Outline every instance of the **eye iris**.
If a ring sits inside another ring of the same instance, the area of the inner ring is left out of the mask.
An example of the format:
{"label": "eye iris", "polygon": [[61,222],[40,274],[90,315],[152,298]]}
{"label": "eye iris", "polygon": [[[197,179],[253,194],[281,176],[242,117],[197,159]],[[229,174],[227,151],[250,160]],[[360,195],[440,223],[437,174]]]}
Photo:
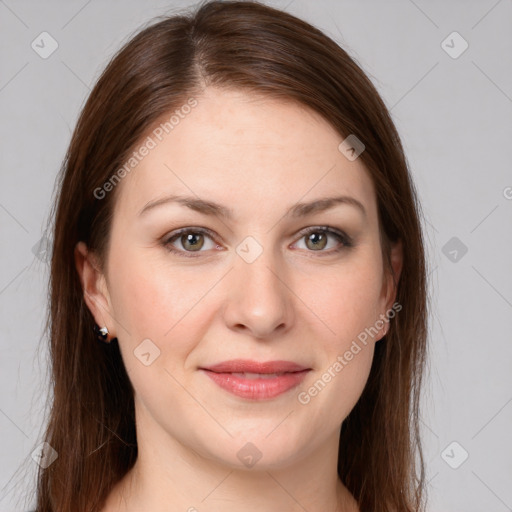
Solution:
{"label": "eye iris", "polygon": [[[327,235],[324,233],[315,232],[310,234],[311,235],[307,235],[307,241],[306,245],[310,248],[312,248],[315,250],[319,249],[323,249],[326,245]],[[312,247],[309,246],[309,242],[314,242],[314,244]],[[313,241],[318,239],[320,243],[315,242]]]}
{"label": "eye iris", "polygon": [[189,250],[195,251],[201,249],[204,244],[204,239],[201,238],[201,242],[200,245],[194,245],[191,247],[187,247],[187,244],[197,244],[197,238],[199,237],[203,237],[203,235],[198,233],[193,233],[195,234],[190,234],[182,235],[181,239],[183,247],[186,249],[191,249]]}

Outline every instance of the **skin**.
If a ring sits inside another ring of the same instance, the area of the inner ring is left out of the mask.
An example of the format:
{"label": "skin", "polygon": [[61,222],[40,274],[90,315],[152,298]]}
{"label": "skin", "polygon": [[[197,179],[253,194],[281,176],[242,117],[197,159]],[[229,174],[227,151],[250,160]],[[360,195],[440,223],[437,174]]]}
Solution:
{"label": "skin", "polygon": [[[103,273],[96,258],[81,241],[74,252],[87,304],[99,326],[107,326],[111,336],[117,336],[123,360],[134,388],[139,456],[134,468],[112,491],[102,512],[189,510],[208,511],[358,511],[355,501],[338,477],[336,468],[341,424],[359,399],[368,378],[376,342],[386,333],[387,323],[338,374],[306,406],[298,402],[298,393],[309,389],[365,329],[371,326],[392,307],[397,289],[383,265],[374,185],[360,158],[350,162],[337,148],[343,138],[319,115],[296,104],[232,90],[207,88],[198,99],[198,105],[118,185],[109,249]],[[197,368],[236,358],[295,361],[312,369],[299,387],[270,400],[250,401],[235,396],[218,387]],[[157,206],[139,215],[146,204],[170,194],[195,196],[219,203],[233,210],[233,220],[206,215],[174,203]],[[348,195],[363,203],[366,215],[347,203],[299,219],[284,215],[289,206],[335,195]],[[354,247],[346,247],[333,235],[328,235],[327,244],[308,244],[303,228],[327,226],[344,231],[354,240]],[[185,237],[173,239],[172,246],[182,253],[172,254],[164,245],[177,228],[209,228],[215,236],[203,235],[187,246]],[[251,264],[237,254],[237,246],[250,235],[264,250]],[[160,356],[146,367],[133,352],[147,338],[160,349]],[[242,464],[236,454],[248,441],[254,444],[263,456],[251,469]],[[403,264],[401,244],[392,248],[391,261],[398,278]]]}

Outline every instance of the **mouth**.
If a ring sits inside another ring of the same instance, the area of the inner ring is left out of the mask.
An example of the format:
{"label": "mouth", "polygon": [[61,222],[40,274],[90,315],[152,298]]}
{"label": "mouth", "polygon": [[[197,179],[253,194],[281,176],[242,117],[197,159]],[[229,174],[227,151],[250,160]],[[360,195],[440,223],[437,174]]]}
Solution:
{"label": "mouth", "polygon": [[[225,372],[225,374],[229,374],[233,376],[247,379],[251,380],[256,379],[269,379],[282,376],[288,373],[296,373],[294,372],[287,372],[271,373],[265,374],[267,373],[248,373],[250,372],[233,373]],[[220,372],[215,372],[218,373]]]}
{"label": "mouth", "polygon": [[236,396],[249,400],[267,400],[283,394],[299,385],[304,379],[311,369],[288,361],[276,361],[260,363],[246,360],[232,360],[205,368],[198,368],[222,389]]}

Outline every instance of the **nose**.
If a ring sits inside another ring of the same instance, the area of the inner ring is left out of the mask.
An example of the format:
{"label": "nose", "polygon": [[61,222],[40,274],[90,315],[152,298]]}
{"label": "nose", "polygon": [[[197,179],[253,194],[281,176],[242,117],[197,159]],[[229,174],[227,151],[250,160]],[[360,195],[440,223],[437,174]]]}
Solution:
{"label": "nose", "polygon": [[287,276],[283,265],[273,257],[270,250],[265,251],[254,261],[250,263],[241,258],[236,257],[233,269],[229,272],[228,297],[224,310],[224,320],[229,328],[241,332],[245,332],[255,338],[261,339],[270,337],[277,334],[281,335],[291,328],[293,320],[293,293],[287,282]]}

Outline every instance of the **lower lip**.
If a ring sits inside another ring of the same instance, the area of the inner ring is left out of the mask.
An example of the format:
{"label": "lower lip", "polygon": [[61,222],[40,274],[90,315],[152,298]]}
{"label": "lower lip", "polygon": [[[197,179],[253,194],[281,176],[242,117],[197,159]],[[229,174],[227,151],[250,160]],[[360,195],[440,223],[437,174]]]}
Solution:
{"label": "lower lip", "polygon": [[233,375],[230,373],[217,373],[206,370],[201,370],[211,379],[222,388],[237,396],[247,399],[258,400],[270,399],[282,394],[299,385],[304,379],[309,370],[299,371],[301,372],[286,373],[282,375],[271,378],[262,378],[250,379]]}

